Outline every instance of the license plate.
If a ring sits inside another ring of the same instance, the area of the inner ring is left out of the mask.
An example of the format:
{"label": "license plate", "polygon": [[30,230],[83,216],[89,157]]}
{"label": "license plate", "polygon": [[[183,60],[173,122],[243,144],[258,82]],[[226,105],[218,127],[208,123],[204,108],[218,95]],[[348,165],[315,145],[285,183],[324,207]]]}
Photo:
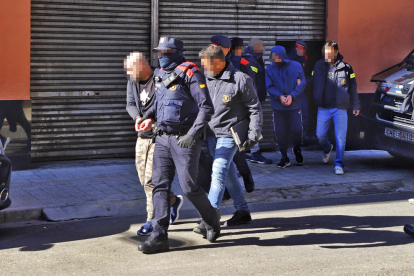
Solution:
{"label": "license plate", "polygon": [[414,133],[412,133],[400,130],[390,128],[386,127],[385,130],[385,136],[400,140],[409,142],[414,143]]}

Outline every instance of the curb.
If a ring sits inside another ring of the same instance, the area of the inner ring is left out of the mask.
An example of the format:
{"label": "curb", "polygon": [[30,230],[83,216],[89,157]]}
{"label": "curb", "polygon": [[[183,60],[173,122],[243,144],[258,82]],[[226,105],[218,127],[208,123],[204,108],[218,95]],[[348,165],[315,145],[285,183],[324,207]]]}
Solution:
{"label": "curb", "polygon": [[[44,220],[53,222],[66,221],[80,219],[88,219],[102,217],[133,216],[146,216],[146,199],[140,199],[138,200],[134,200],[118,202],[106,202],[81,205],[66,206],[25,209],[6,209],[0,212],[0,224],[21,222],[37,220]],[[185,199],[181,210],[195,210],[193,206],[189,201]]]}
{"label": "curb", "polygon": [[14,209],[8,210],[6,209],[2,211],[0,211],[0,224],[7,223],[13,223],[27,221],[35,220],[39,220],[42,216],[42,214],[43,208],[33,208],[31,209]]}

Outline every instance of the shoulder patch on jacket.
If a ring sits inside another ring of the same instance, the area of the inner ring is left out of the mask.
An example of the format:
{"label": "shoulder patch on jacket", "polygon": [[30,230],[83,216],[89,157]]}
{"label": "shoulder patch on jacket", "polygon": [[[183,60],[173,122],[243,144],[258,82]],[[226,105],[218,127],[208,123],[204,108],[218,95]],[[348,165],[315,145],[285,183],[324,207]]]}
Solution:
{"label": "shoulder patch on jacket", "polygon": [[241,57],[240,64],[245,65],[249,64],[249,63],[246,59],[242,58]]}
{"label": "shoulder patch on jacket", "polygon": [[251,69],[256,73],[258,73],[258,68],[257,68],[253,66],[251,66]]}
{"label": "shoulder patch on jacket", "polygon": [[350,78],[355,78],[355,73],[351,73],[353,74],[350,74]]}

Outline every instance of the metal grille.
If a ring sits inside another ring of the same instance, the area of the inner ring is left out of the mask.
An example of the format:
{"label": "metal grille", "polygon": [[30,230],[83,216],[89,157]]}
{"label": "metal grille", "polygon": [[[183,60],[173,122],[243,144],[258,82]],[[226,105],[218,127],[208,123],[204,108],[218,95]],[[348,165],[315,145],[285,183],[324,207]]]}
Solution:
{"label": "metal grille", "polygon": [[125,110],[126,79],[123,73],[123,61],[126,55],[133,51],[142,51],[149,57],[150,45],[151,1],[111,0],[32,0],[31,17],[31,72],[32,124],[32,161],[57,159],[88,158],[122,156],[133,156],[136,136],[130,119]]}
{"label": "metal grille", "polygon": [[259,38],[264,41],[265,49],[264,56],[266,60],[270,54],[271,47],[275,45],[277,41],[293,41],[298,39],[311,40],[325,40],[325,0],[303,1],[292,0],[288,1],[280,1],[258,0],[251,3],[244,3],[238,0],[189,1],[185,0],[159,0],[159,26],[160,36],[170,36],[179,38],[183,40],[187,59],[197,63],[199,61],[198,52],[210,42],[210,37],[219,34],[231,37],[236,36],[243,38],[246,45],[251,38]]}
{"label": "metal grille", "polygon": [[[298,39],[309,41],[323,41],[325,38],[326,0],[301,1],[293,0],[288,1],[266,0],[245,1],[233,0],[219,0],[205,1],[195,0],[191,1],[183,0],[159,0],[159,35],[176,37],[183,40],[186,59],[199,64],[198,52],[204,47],[210,43],[210,37],[219,34],[231,37],[236,36],[243,38],[246,46],[250,38],[261,38],[264,42],[264,58],[267,65],[271,48],[279,41],[294,41]],[[272,110],[268,101],[263,106],[264,114],[263,139],[260,144],[261,148],[268,149],[275,149]]]}

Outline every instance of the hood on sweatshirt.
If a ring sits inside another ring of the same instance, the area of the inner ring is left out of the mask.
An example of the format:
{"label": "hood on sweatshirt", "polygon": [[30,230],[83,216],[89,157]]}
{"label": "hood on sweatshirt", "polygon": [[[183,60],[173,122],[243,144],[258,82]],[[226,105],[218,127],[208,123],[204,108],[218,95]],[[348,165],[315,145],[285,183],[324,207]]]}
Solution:
{"label": "hood on sweatshirt", "polygon": [[270,59],[272,62],[272,64],[276,64],[275,63],[273,60],[272,56],[273,52],[275,54],[282,59],[282,62],[287,62],[288,60],[288,59],[285,48],[282,46],[274,46],[271,50]]}

